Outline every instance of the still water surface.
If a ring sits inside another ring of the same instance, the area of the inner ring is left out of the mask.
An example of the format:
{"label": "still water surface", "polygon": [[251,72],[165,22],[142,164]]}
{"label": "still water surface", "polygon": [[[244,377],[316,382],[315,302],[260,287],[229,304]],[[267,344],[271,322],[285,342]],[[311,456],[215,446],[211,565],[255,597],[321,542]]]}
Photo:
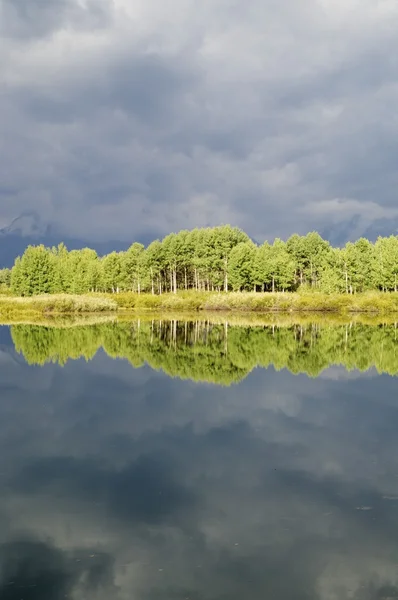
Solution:
{"label": "still water surface", "polygon": [[0,600],[205,600],[296,600],[377,600],[398,598],[398,365],[397,330],[395,326],[300,324],[290,326],[230,327],[202,322],[137,322],[65,328],[26,326],[0,327]]}

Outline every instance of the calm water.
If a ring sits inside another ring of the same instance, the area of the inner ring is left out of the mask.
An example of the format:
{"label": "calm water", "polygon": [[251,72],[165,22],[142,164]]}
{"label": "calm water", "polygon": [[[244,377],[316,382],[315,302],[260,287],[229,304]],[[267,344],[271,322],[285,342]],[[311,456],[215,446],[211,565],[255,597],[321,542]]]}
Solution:
{"label": "calm water", "polygon": [[0,600],[186,600],[267,600],[377,600],[398,598],[398,379],[398,336],[396,326],[304,324],[280,327],[233,327],[196,323],[154,321],[76,327],[68,329],[20,326],[0,327]]}

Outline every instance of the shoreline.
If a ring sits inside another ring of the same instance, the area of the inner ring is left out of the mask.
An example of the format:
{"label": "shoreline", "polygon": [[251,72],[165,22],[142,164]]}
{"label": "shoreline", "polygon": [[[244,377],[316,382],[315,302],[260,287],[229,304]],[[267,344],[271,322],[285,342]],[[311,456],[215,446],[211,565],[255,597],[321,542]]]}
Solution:
{"label": "shoreline", "polygon": [[[26,298],[0,297],[0,325],[28,324],[52,327],[70,327],[106,323],[125,323],[139,321],[179,321],[184,322],[195,321],[234,326],[260,327],[265,326],[288,326],[309,324],[320,325],[351,325],[355,324],[372,325],[394,325],[398,328],[398,308],[370,307],[359,309],[355,307],[336,307],[308,306],[308,296],[303,297],[306,306],[277,306],[266,309],[248,309],[238,305],[226,307],[209,308],[205,305],[192,309],[192,298],[164,297],[167,302],[158,307],[143,306],[139,303],[132,308],[125,306],[127,298],[123,298],[123,306],[102,296],[103,301],[99,302],[99,296],[75,297],[51,296]],[[229,297],[225,295],[224,301]]]}
{"label": "shoreline", "polygon": [[6,295],[0,295],[0,320],[8,319],[62,316],[93,316],[98,314],[112,316],[154,312],[161,313],[199,313],[215,314],[220,313],[256,315],[301,315],[316,314],[320,316],[333,315],[344,315],[352,317],[356,315],[398,315],[398,293],[372,293],[353,295],[329,295],[318,293],[257,293],[253,292],[205,293],[182,292],[178,294],[167,294],[159,295],[126,293],[114,294],[105,294],[97,293],[82,295],[69,295],[65,294],[24,297],[17,297]]}
{"label": "shoreline", "polygon": [[132,314],[155,312],[160,313],[171,313],[214,314],[221,313],[255,315],[301,315],[316,314],[320,316],[332,315],[336,316],[343,315],[353,317],[357,315],[398,315],[398,293],[371,292],[357,295],[312,293],[282,293],[230,292],[226,293],[210,292],[181,292],[177,294],[154,295],[129,293],[111,294],[96,293],[81,295],[71,295],[63,294],[26,297],[18,297],[7,295],[0,295],[0,320],[59,316],[98,315],[120,316]]}

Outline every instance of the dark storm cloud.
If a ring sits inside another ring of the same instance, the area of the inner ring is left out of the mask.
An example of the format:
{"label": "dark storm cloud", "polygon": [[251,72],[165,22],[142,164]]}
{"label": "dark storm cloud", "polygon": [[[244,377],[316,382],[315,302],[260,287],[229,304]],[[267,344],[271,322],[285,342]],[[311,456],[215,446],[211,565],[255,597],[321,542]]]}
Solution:
{"label": "dark storm cloud", "polygon": [[0,33],[5,38],[15,38],[22,40],[40,39],[61,29],[69,27],[90,29],[104,26],[110,23],[112,5],[110,0],[74,0],[2,0],[0,11]]}
{"label": "dark storm cloud", "polygon": [[161,235],[174,229],[228,222],[244,227],[257,240],[325,226],[346,237],[360,234],[374,222],[398,217],[395,199],[397,142],[395,66],[398,15],[395,3],[388,0],[368,1],[288,0],[278,3],[254,0],[247,5],[221,0],[200,3],[177,0],[162,6],[153,1],[24,1],[5,1],[2,8],[3,48],[0,70],[5,92],[0,99],[2,122],[1,186],[13,192],[4,194],[0,205],[0,226],[27,209],[35,210],[61,234],[130,241],[134,236]]}
{"label": "dark storm cloud", "polygon": [[[80,80],[72,80],[72,90],[69,82],[59,85],[33,89],[22,84],[20,89],[15,92],[15,101],[20,104],[21,111],[31,115],[36,122],[67,124],[101,117],[101,111],[105,110],[110,118],[112,111],[120,111],[126,116],[136,119],[139,127],[165,125],[168,118],[177,118],[174,111],[178,109],[181,93],[192,86],[194,82],[194,75],[180,59],[178,61],[158,55],[129,56],[125,55],[97,65]],[[111,143],[117,141],[110,139]]]}

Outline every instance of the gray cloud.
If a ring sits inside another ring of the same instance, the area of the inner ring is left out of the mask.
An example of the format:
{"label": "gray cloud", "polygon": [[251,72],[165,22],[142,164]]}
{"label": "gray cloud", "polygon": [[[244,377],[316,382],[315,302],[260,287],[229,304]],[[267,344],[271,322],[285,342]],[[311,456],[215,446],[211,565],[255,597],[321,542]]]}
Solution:
{"label": "gray cloud", "polygon": [[[0,226],[25,209],[35,210],[61,234],[127,241],[145,234],[160,235],[179,228],[231,222],[244,228],[257,239],[286,236],[296,230],[341,228],[345,235],[359,235],[376,221],[398,217],[394,191],[397,184],[396,64],[398,11],[391,0],[331,2],[327,0],[240,3],[224,0],[196,2],[176,0],[161,6],[156,2],[83,2],[64,0],[59,4],[36,0],[28,3],[3,2],[3,55],[0,61],[0,73],[5,92],[0,98],[2,148]],[[344,230],[346,221],[356,225]]]}
{"label": "gray cloud", "polygon": [[40,39],[62,29],[97,29],[110,23],[112,5],[110,0],[58,0],[54,1],[48,0],[31,0],[27,2],[23,0],[3,0],[0,9],[1,20],[0,31],[5,38],[15,38],[26,41]]}

